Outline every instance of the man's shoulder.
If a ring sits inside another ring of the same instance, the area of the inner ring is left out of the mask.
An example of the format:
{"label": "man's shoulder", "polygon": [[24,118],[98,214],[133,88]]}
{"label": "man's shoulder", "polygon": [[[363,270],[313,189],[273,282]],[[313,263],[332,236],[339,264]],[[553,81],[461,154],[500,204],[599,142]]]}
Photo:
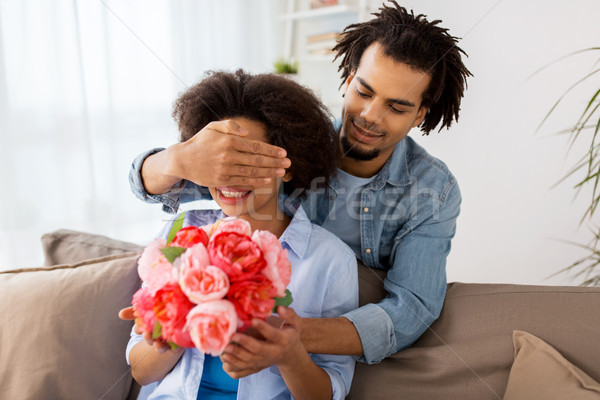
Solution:
{"label": "man's shoulder", "polygon": [[406,157],[410,172],[416,174],[417,176],[426,173],[444,176],[450,181],[455,181],[455,178],[448,167],[443,161],[429,153],[425,148],[420,145],[413,139],[409,137],[406,137]]}
{"label": "man's shoulder", "polygon": [[421,187],[427,187],[434,190],[442,191],[447,193],[453,186],[458,186],[457,181],[445,162],[432,155],[412,138],[406,136],[406,148],[405,146],[407,168],[413,185],[417,185]]}

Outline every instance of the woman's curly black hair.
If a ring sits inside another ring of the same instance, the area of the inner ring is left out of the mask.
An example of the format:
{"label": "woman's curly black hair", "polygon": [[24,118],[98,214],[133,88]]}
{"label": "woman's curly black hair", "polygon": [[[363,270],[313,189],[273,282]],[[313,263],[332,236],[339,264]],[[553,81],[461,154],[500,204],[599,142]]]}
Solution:
{"label": "woman's curly black hair", "polygon": [[292,172],[292,180],[284,185],[286,193],[302,198],[306,194],[304,190],[322,187],[329,183],[329,177],[335,174],[338,151],[338,138],[331,122],[331,116],[323,104],[310,90],[287,78],[276,74],[259,74],[253,75],[240,70],[234,73],[222,71],[212,71],[201,81],[184,92],[174,103],[173,116],[179,127],[181,141],[187,141],[210,122],[238,117],[242,117],[265,124],[267,141],[271,144],[284,148],[292,164],[287,172]]}
{"label": "woman's curly black hair", "polygon": [[345,28],[340,39],[333,50],[337,53],[335,58],[342,57],[339,69],[342,73],[342,86],[351,73],[357,69],[365,49],[376,42],[382,46],[386,55],[415,69],[428,73],[431,77],[430,83],[422,98],[422,105],[430,109],[421,125],[421,129],[426,136],[441,121],[440,132],[443,127],[449,128],[453,120],[458,120],[461,100],[466,86],[466,78],[472,75],[462,61],[461,54],[467,54],[457,46],[458,39],[450,35],[447,29],[436,26],[442,21],[438,20],[430,22],[421,14],[416,16],[392,0],[392,6],[383,5],[378,13],[374,13],[375,18],[366,22],[353,24]]}

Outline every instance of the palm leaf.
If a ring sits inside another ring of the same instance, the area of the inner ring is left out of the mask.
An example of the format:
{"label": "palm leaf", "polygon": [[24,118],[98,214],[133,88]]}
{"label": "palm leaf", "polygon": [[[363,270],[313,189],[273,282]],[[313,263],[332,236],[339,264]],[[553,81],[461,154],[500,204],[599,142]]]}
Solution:
{"label": "palm leaf", "polygon": [[[568,153],[572,150],[575,142],[582,140],[584,131],[592,133],[588,136],[590,143],[586,152],[575,164],[553,187],[563,182],[569,177],[582,173],[584,175],[574,186],[577,195],[585,187],[591,187],[592,192],[590,201],[579,224],[594,216],[600,204],[600,139],[598,135],[600,131],[600,88],[597,88],[585,103],[585,107],[576,122],[573,126],[558,133],[569,134]],[[587,245],[571,242],[566,243],[585,249],[587,254],[551,276],[563,273],[574,273],[573,278],[582,280],[581,286],[593,286],[600,285],[600,250],[598,246],[600,242],[600,230],[597,226],[592,241]],[[558,107],[568,94],[581,84],[590,82],[590,78],[596,75],[600,70],[598,66],[600,58],[594,64],[590,72],[570,86],[554,103],[537,127],[536,132],[546,123],[551,114],[555,113]],[[584,52],[600,50],[600,47],[592,47],[571,53],[558,59],[534,72],[530,77],[538,73],[558,61]]]}

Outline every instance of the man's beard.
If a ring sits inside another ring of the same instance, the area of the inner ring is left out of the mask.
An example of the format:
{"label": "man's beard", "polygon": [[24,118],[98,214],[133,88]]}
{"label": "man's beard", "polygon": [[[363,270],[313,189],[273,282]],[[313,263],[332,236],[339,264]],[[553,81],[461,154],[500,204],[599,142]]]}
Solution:
{"label": "man's beard", "polygon": [[379,149],[363,150],[352,144],[348,140],[347,136],[343,135],[340,139],[341,144],[343,153],[341,157],[348,157],[356,160],[363,161],[369,161],[375,158],[379,155],[380,151]]}

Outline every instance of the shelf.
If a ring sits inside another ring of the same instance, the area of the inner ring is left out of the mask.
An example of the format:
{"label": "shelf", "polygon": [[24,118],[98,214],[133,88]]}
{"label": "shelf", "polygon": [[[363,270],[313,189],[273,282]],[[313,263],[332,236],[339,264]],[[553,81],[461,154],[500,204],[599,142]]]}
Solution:
{"label": "shelf", "polygon": [[[334,59],[334,54],[329,54],[331,55],[306,55],[300,58],[298,62],[320,62],[318,63],[326,62],[333,63]],[[339,58],[338,60],[335,62],[339,62]]]}
{"label": "shelf", "polygon": [[280,19],[285,20],[293,20],[315,18],[325,16],[348,13],[357,13],[358,11],[357,7],[351,5],[345,4],[337,4],[339,5],[329,6],[291,13],[280,16]]}

